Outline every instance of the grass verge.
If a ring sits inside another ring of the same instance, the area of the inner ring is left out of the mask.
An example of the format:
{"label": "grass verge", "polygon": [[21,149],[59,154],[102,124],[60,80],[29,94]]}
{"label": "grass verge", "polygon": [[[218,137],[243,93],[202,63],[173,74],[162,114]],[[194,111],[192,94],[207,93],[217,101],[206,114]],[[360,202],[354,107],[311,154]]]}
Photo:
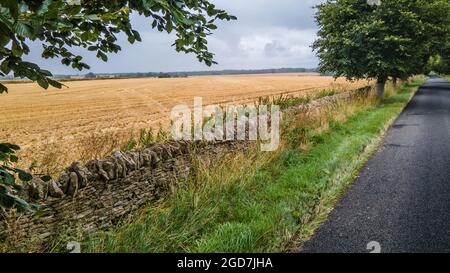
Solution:
{"label": "grass verge", "polygon": [[[180,188],[163,203],[150,205],[138,214],[130,217],[115,228],[109,231],[92,234],[83,242],[83,251],[88,252],[273,252],[288,251],[307,239],[326,217],[341,194],[352,181],[372,153],[378,146],[386,130],[408,102],[413,92],[422,82],[416,81],[411,84],[402,85],[401,90],[391,95],[381,102],[366,101],[350,107],[339,106],[314,119],[316,126],[310,127],[300,122],[288,123],[288,133],[284,133],[282,146],[277,153],[260,153],[256,149],[228,157],[211,165],[198,164],[196,173],[189,183]],[[299,134],[304,137],[299,141]]]}

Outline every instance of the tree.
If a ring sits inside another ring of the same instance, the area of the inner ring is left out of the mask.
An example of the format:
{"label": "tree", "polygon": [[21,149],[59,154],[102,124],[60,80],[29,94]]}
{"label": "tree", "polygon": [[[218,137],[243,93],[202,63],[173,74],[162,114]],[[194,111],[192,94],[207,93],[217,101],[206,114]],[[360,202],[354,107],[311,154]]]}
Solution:
{"label": "tree", "polygon": [[[370,78],[377,80],[377,93],[379,97],[383,96],[386,81],[391,77],[404,79],[423,71],[429,58],[437,46],[436,39],[446,26],[446,17],[448,20],[449,5],[447,0],[382,0],[380,5],[369,5],[366,0],[330,0],[319,5],[316,20],[320,28],[317,39],[313,45],[320,60],[319,69],[323,72],[333,72],[336,77],[344,76],[351,80]],[[438,17],[444,13],[443,19]]]}
{"label": "tree", "polygon": [[85,77],[86,78],[91,79],[95,79],[97,76],[92,72],[90,72],[86,74]]}
{"label": "tree", "polygon": [[[415,72],[422,73],[428,74],[431,70],[435,70],[440,73],[445,73],[445,69],[447,61],[450,56],[450,2],[447,0],[436,0],[432,1],[426,0],[421,0],[417,2],[419,7],[416,11],[420,22],[424,29],[423,35],[420,38],[420,42],[423,44],[422,49],[420,60],[420,65],[416,67]],[[435,64],[435,66],[430,66],[431,62]]]}
{"label": "tree", "polygon": [[[450,30],[449,28],[446,38],[447,42],[443,44],[446,46],[442,48],[437,51],[438,53],[430,57],[429,60],[428,65],[426,69],[430,72],[433,71],[439,74],[444,75],[449,75],[450,73]],[[450,24],[449,23],[449,27],[450,29]]]}
{"label": "tree", "polygon": [[436,74],[445,75],[449,75],[450,73],[450,63],[449,54],[444,57],[440,55],[435,55],[430,58],[429,65],[427,68],[430,72],[432,71],[438,73]]}
{"label": "tree", "polygon": [[[219,9],[207,0],[67,0],[1,0],[0,8],[0,77],[12,73],[14,77],[27,78],[38,83],[42,87],[46,89],[50,86],[61,88],[62,84],[52,78],[52,72],[43,69],[34,63],[23,61],[22,57],[30,52],[29,45],[30,41],[41,41],[43,48],[42,57],[46,59],[51,58],[61,58],[61,63],[76,69],[88,69],[89,65],[83,62],[83,57],[72,52],[73,48],[80,47],[96,52],[97,57],[106,62],[108,53],[116,53],[122,49],[117,44],[117,37],[118,33],[124,33],[132,44],[137,41],[141,41],[140,33],[132,28],[130,16],[133,12],[149,18],[149,26],[161,32],[176,32],[176,39],[173,45],[178,52],[193,53],[199,60],[209,66],[215,63],[213,54],[208,50],[206,38],[217,28],[216,20],[235,20],[236,17],[229,15],[226,11]],[[21,186],[16,183],[16,176],[24,181],[30,180],[30,175],[22,170],[14,168],[11,165],[17,162],[16,152],[19,146],[3,142],[0,146],[0,207],[18,206],[24,208],[28,205],[20,198],[14,197],[13,192]],[[7,88],[0,82],[0,93],[7,92]]]}

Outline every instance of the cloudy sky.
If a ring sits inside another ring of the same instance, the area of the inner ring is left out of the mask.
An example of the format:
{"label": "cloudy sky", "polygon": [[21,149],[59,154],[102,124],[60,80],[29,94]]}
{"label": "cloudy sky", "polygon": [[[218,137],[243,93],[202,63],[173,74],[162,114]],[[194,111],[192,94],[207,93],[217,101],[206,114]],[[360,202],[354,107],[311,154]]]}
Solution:
{"label": "cloudy sky", "polygon": [[[97,73],[132,72],[185,71],[204,70],[241,69],[251,69],[293,67],[301,67],[312,68],[317,66],[317,60],[310,47],[315,38],[316,28],[314,21],[314,7],[321,0],[211,0],[219,7],[238,17],[238,21],[224,22],[219,22],[214,34],[208,38],[210,50],[216,54],[215,59],[220,63],[210,68],[202,64],[198,63],[195,56],[182,53],[177,53],[171,45],[174,40],[174,36],[152,30],[149,22],[146,18],[134,17],[135,28],[141,33],[143,41],[132,45],[128,44],[122,35],[121,40],[122,51],[116,55],[110,55],[107,64],[97,60],[93,54],[82,50],[74,50],[85,57],[85,61],[91,66],[91,71]],[[40,61],[41,46],[38,42],[32,45],[32,52],[26,59],[39,63],[42,67],[50,70],[56,74],[74,74],[81,73],[64,66],[58,60]],[[89,71],[81,71],[82,75]]]}

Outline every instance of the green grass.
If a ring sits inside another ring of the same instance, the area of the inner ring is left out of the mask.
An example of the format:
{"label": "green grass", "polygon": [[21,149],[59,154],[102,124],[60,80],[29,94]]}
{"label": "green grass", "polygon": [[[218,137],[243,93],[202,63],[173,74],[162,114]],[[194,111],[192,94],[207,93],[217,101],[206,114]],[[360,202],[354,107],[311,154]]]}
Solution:
{"label": "green grass", "polygon": [[130,217],[114,229],[90,235],[83,244],[83,250],[89,252],[275,252],[286,251],[301,244],[326,217],[340,195],[352,181],[379,143],[385,131],[409,100],[415,87],[420,86],[420,81],[413,84],[404,86],[400,91],[375,105],[367,106],[363,110],[351,115],[343,122],[331,121],[327,129],[320,132],[308,132],[307,139],[312,145],[305,151],[288,145],[275,156],[251,167],[238,170],[232,175],[232,169],[228,169],[229,175],[219,175],[215,178],[208,176],[201,181],[215,180],[215,182],[183,187],[179,189],[163,203],[149,206],[138,214]]}

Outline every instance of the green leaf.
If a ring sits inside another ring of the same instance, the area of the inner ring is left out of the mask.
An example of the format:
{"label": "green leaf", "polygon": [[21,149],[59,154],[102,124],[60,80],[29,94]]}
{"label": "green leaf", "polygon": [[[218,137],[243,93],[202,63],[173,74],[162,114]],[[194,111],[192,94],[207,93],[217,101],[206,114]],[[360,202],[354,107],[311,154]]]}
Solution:
{"label": "green leaf", "polygon": [[8,143],[0,143],[0,151],[4,153],[8,153],[8,154],[13,152],[14,148],[13,150],[12,144]]}
{"label": "green leaf", "polygon": [[13,187],[14,189],[18,191],[23,190],[23,186],[18,184],[14,184]]}
{"label": "green leaf", "polygon": [[47,82],[52,86],[56,88],[61,89],[63,85],[63,84],[50,78],[47,78]]}
{"label": "green leaf", "polygon": [[42,88],[47,89],[48,89],[49,85],[48,81],[44,78],[40,78],[36,80],[38,81],[37,82]]}
{"label": "green leaf", "polygon": [[2,84],[0,82],[0,94],[4,93],[5,91],[7,93],[8,92],[8,88]]}
{"label": "green leaf", "polygon": [[23,212],[28,211],[28,212],[32,212],[29,205],[26,201],[22,199],[17,197],[13,197],[14,199],[15,206],[17,207],[19,211]]}
{"label": "green leaf", "polygon": [[15,155],[10,155],[10,161],[13,163],[17,163],[18,161],[18,157]]}
{"label": "green leaf", "polygon": [[41,69],[39,71],[42,75],[47,76],[52,76],[52,73],[50,71]]}
{"label": "green leaf", "polygon": [[20,147],[18,145],[7,143],[0,143],[0,151],[6,153],[11,154],[9,153],[14,153],[15,151],[20,150]]}
{"label": "green leaf", "polygon": [[105,62],[107,62],[108,58],[106,54],[105,55],[102,51],[98,51],[97,53],[97,57],[100,58]]}
{"label": "green leaf", "polygon": [[[42,208],[44,207],[38,204],[31,204],[31,209],[33,210],[37,210]],[[41,210],[44,212],[46,211]]]}
{"label": "green leaf", "polygon": [[37,64],[29,62],[23,61],[20,62],[21,65],[34,70],[40,70],[39,66]]}
{"label": "green leaf", "polygon": [[1,5],[8,8],[10,13],[11,13],[13,17],[17,17],[19,12],[19,6],[17,2],[18,1],[8,0],[3,0]]}
{"label": "green leaf", "polygon": [[69,58],[63,58],[61,61],[61,63],[67,66],[69,66],[71,62]]}
{"label": "green leaf", "polygon": [[83,18],[85,19],[94,21],[102,19],[96,14],[89,14],[91,15],[87,15]]}
{"label": "green leaf", "polygon": [[52,177],[48,175],[44,176],[41,177],[41,178],[44,182],[48,182],[52,180]]}
{"label": "green leaf", "polygon": [[44,0],[38,9],[36,13],[39,15],[43,15],[45,13],[49,11],[49,7],[53,1],[54,0]]}
{"label": "green leaf", "polygon": [[138,32],[134,30],[132,31],[134,35],[134,36],[137,41],[142,42],[141,36],[140,36],[139,32]]}
{"label": "green leaf", "polygon": [[14,170],[18,173],[19,179],[25,182],[27,182],[31,180],[33,179],[31,178],[33,178],[31,174],[23,170],[17,168]]}
{"label": "green leaf", "polygon": [[0,69],[3,73],[8,74],[10,73],[11,69],[9,66],[10,64],[8,60],[5,60],[1,63],[0,68]]}
{"label": "green leaf", "polygon": [[23,51],[22,49],[16,41],[13,41],[12,44],[12,49],[11,47],[12,52],[15,57],[21,57],[23,55]]}
{"label": "green leaf", "polygon": [[166,27],[165,28],[168,33],[171,33],[173,29],[173,26],[171,22],[169,21],[166,25]]}
{"label": "green leaf", "polygon": [[15,183],[15,178],[11,174],[1,167],[0,168],[0,178],[1,176],[3,180],[6,185],[13,186]]}
{"label": "green leaf", "polygon": [[14,206],[15,202],[15,201],[14,197],[13,197],[8,194],[0,193],[0,207],[5,208],[12,208]]}
{"label": "green leaf", "polygon": [[15,144],[9,144],[9,148],[13,150],[20,150],[20,146]]}
{"label": "green leaf", "polygon": [[33,35],[32,29],[27,25],[19,21],[15,23],[14,30],[16,33],[17,34],[22,37],[32,37]]}

